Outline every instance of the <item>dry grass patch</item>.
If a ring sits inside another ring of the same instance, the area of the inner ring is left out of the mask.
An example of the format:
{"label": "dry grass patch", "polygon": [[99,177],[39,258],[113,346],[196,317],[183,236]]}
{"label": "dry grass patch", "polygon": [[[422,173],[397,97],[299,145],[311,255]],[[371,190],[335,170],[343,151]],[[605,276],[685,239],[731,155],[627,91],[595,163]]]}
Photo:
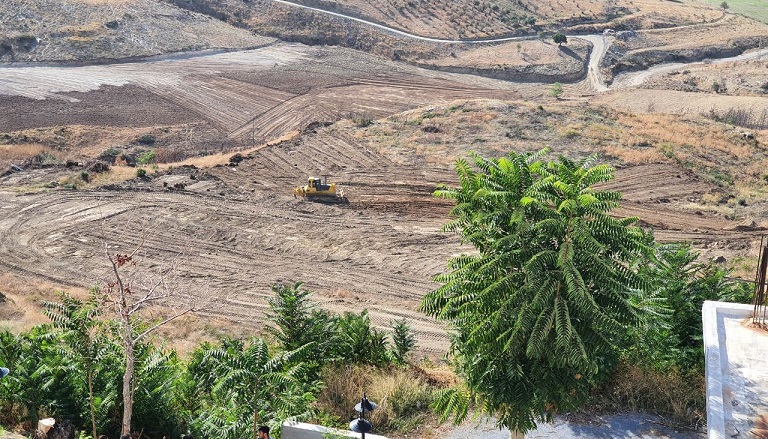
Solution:
{"label": "dry grass patch", "polygon": [[76,297],[83,297],[87,296],[87,291],[78,288],[62,287],[37,278],[26,278],[7,272],[0,274],[0,293],[6,297],[6,303],[0,303],[0,328],[7,328],[15,332],[25,331],[38,324],[48,323],[49,321],[41,312],[41,301],[57,300],[59,292],[66,291]]}
{"label": "dry grass patch", "polygon": [[137,178],[137,169],[145,169],[148,175],[152,172],[161,173],[175,167],[192,166],[203,169],[228,164],[232,156],[236,154],[246,155],[267,147],[275,145],[292,139],[299,135],[299,131],[294,131],[270,142],[248,149],[237,152],[228,152],[190,158],[183,161],[133,167],[122,165],[112,165],[107,173],[89,174],[89,181],[83,181],[81,173],[71,174],[63,177],[58,181],[62,185],[73,185],[79,188],[90,189],[102,186],[120,183]]}
{"label": "dry grass patch", "polygon": [[244,339],[254,335],[251,329],[245,330],[242,326],[230,321],[219,319],[209,316],[202,316],[190,314],[174,320],[158,328],[156,335],[158,339],[168,343],[181,357],[186,357],[196,349],[204,342],[216,343],[225,338]]}
{"label": "dry grass patch", "polygon": [[760,38],[764,37],[768,28],[765,24],[745,18],[731,15],[720,21],[692,27],[681,27],[670,29],[655,29],[642,31],[642,38],[629,40],[627,49],[640,51],[647,50],[668,50],[688,48],[693,46],[718,45],[724,42],[729,43],[734,40],[752,36]]}
{"label": "dry grass patch", "polygon": [[30,144],[22,144],[0,145],[0,163],[13,162],[21,162],[28,159],[43,153],[53,153],[52,149],[41,144],[32,143]]}
{"label": "dry grass patch", "polygon": [[83,37],[87,37],[103,31],[104,27],[102,23],[96,22],[86,23],[88,24],[76,25],[67,25],[59,27],[58,32],[65,34],[71,34],[72,36]]}
{"label": "dry grass patch", "polygon": [[[111,166],[109,171],[107,172],[95,174],[90,174],[90,182],[83,182],[81,178],[77,185],[86,188],[93,188],[106,185],[119,183],[136,178],[137,169],[132,167],[124,166]],[[79,179],[80,176],[74,175],[66,178],[73,179]]]}
{"label": "dry grass patch", "polygon": [[594,392],[591,405],[599,411],[614,412],[628,410],[656,413],[685,426],[702,426],[705,422],[705,398],[704,375],[698,371],[684,374],[677,370],[663,371],[655,371],[624,363],[620,363],[611,381],[603,385]]}
{"label": "dry grass patch", "polygon": [[726,125],[707,121],[700,118],[691,118],[672,115],[653,113],[632,115],[634,114],[620,113],[617,120],[627,128],[619,143],[626,147],[637,143],[638,138],[645,139],[655,145],[658,152],[700,173],[709,174],[713,173],[728,174],[738,178],[740,184],[763,186],[768,166],[768,153],[762,148],[742,139],[739,132],[728,128]]}
{"label": "dry grass patch", "polygon": [[318,399],[321,409],[333,416],[340,426],[345,426],[353,412],[352,408],[359,403],[364,391],[370,400],[378,404],[378,408],[369,415],[376,431],[389,433],[414,435],[434,421],[429,408],[432,401],[432,393],[435,388],[417,369],[384,368],[378,369],[367,366],[347,366],[330,366],[323,370],[322,377],[325,387]]}
{"label": "dry grass patch", "polygon": [[669,161],[662,153],[654,149],[644,149],[640,150],[617,146],[607,146],[604,153],[608,156],[613,157],[626,164],[640,164],[663,163]]}

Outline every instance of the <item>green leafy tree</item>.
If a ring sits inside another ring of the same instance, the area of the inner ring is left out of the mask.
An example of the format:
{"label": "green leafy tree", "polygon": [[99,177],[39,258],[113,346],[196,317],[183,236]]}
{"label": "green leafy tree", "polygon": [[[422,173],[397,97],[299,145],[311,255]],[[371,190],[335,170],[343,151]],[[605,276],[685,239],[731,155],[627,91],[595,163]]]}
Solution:
{"label": "green leafy tree", "polygon": [[87,390],[88,398],[88,411],[90,416],[92,437],[97,437],[96,404],[96,398],[94,386],[95,375],[101,371],[100,362],[109,351],[110,344],[100,332],[100,308],[96,290],[91,292],[89,299],[84,303],[66,293],[61,293],[59,302],[43,302],[43,312],[51,321],[54,327],[59,331],[63,356],[73,365],[72,376],[81,376]]}
{"label": "green leafy tree", "polygon": [[411,327],[410,327],[405,319],[400,320],[395,320],[391,322],[392,332],[392,346],[390,350],[390,357],[395,364],[402,365],[407,365],[408,355],[416,348],[416,338]]}
{"label": "green leafy tree", "polygon": [[655,301],[659,312],[646,315],[642,325],[631,329],[628,349],[629,361],[638,364],[649,365],[662,370],[675,367],[684,371],[693,370],[703,371],[704,365],[703,333],[701,311],[704,301],[711,300],[751,303],[753,284],[736,281],[730,278],[731,270],[713,263],[699,261],[699,253],[692,249],[690,244],[671,243],[656,245],[655,257],[639,267],[639,273],[646,278],[651,287],[650,293],[642,298],[646,301]]}
{"label": "green leafy tree", "polygon": [[560,32],[556,32],[552,37],[553,42],[557,44],[560,46],[563,44],[567,44],[567,36],[565,35]]}
{"label": "green leafy tree", "polygon": [[337,319],[337,337],[334,347],[336,351],[334,357],[341,363],[363,364],[382,366],[389,363],[387,338],[384,332],[372,327],[367,310],[363,310],[360,314],[346,312]]}
{"label": "green leafy tree", "polygon": [[57,409],[65,409],[70,415],[71,399],[66,397],[71,394],[71,388],[65,389],[62,382],[64,363],[56,348],[57,340],[49,325],[40,325],[27,332],[15,336],[7,331],[0,335],[0,363],[11,369],[12,373],[5,377],[0,383],[0,394],[3,405],[7,405],[8,410],[22,409],[29,426],[36,426],[42,412],[48,413]]}
{"label": "green leafy tree", "polygon": [[147,437],[156,438],[166,437],[177,438],[183,433],[180,429],[182,422],[176,401],[179,381],[184,369],[175,351],[161,348],[148,341],[137,345],[135,350],[136,356],[136,384],[137,391],[134,398],[133,412],[135,417],[134,425],[137,431],[143,431]]}
{"label": "green leafy tree", "polygon": [[200,354],[200,362],[195,365],[193,379],[200,382],[202,387],[210,386],[210,393],[203,408],[193,422],[194,427],[205,437],[215,437],[225,439],[239,439],[250,436],[257,438],[257,427],[265,422],[277,431],[284,421],[305,419],[312,414],[311,404],[314,400],[314,395],[319,389],[319,382],[302,383],[299,378],[306,375],[303,363],[293,361],[294,357],[301,356],[304,348],[275,355],[271,354],[266,343],[261,339],[253,338],[246,347],[242,342],[226,340],[217,348],[208,348]]}
{"label": "green leafy tree", "polygon": [[150,150],[140,153],[136,160],[137,165],[147,165],[155,163],[157,155],[156,150]]}
{"label": "green leafy tree", "polygon": [[561,157],[557,162],[541,163],[538,154],[511,154],[500,159],[487,159],[472,153],[474,167],[464,159],[455,163],[461,187],[441,187],[435,195],[457,201],[450,221],[443,230],[458,232],[477,252],[450,259],[448,272],[435,278],[443,285],[426,295],[420,307],[429,315],[450,323],[455,329],[451,347],[458,373],[466,380],[466,388],[445,390],[437,399],[436,409],[460,423],[473,401],[481,410],[496,416],[500,427],[508,427],[514,436],[535,428],[536,418],[550,419],[553,413],[575,407],[585,398],[592,382],[610,371],[616,359],[616,345],[625,334],[627,326],[638,324],[638,311],[631,300],[635,291],[646,288],[645,282],[629,266],[639,258],[648,254],[648,235],[634,225],[636,218],[615,219],[608,212],[619,205],[620,193],[595,190],[593,185],[611,180],[614,170],[606,165],[592,166],[594,157],[578,162]]}
{"label": "green leafy tree", "polygon": [[303,352],[307,352],[309,357],[319,359],[324,358],[333,339],[333,320],[327,312],[317,309],[317,304],[310,300],[312,292],[302,289],[303,282],[298,282],[290,286],[279,284],[273,285],[272,290],[276,295],[269,299],[270,311],[266,313],[267,319],[274,324],[265,330],[276,339],[283,350],[288,351],[294,350],[313,342],[313,347]]}

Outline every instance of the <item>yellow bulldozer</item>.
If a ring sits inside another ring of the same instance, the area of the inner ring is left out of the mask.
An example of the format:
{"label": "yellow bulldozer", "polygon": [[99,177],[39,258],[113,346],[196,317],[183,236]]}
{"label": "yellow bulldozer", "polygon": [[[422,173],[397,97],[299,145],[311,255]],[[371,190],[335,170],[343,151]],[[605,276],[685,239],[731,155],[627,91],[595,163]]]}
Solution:
{"label": "yellow bulldozer", "polygon": [[322,178],[314,177],[309,177],[307,185],[295,187],[293,191],[294,197],[300,196],[305,200],[328,203],[348,203],[349,201],[344,195],[341,189],[337,190],[336,183],[329,183],[326,175]]}

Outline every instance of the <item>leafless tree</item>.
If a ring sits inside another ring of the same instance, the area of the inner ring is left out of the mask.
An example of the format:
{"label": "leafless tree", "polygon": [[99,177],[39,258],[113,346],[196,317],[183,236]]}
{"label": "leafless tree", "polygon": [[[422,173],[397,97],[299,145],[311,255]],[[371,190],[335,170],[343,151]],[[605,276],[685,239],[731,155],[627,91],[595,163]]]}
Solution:
{"label": "leafless tree", "polygon": [[[111,272],[102,291],[105,297],[105,301],[111,308],[117,322],[120,341],[124,351],[125,369],[123,377],[123,411],[121,436],[130,434],[134,396],[136,388],[135,364],[136,360],[135,349],[139,342],[145,339],[154,331],[166,324],[182,316],[199,311],[213,301],[209,297],[204,304],[191,299],[189,295],[180,294],[173,279],[178,263],[178,258],[163,267],[150,270],[142,270],[137,260],[137,254],[144,247],[145,239],[140,242],[130,253],[111,253],[109,245],[105,243],[105,253],[111,265]],[[146,313],[152,310],[160,310],[161,317],[150,321]]]}

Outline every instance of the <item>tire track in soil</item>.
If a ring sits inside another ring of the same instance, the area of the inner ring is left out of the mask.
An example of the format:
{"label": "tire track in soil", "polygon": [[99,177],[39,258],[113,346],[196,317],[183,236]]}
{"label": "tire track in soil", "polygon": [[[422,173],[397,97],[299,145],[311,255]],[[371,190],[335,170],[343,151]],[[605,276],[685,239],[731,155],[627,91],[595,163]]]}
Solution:
{"label": "tire track in soil", "polygon": [[[404,317],[415,327],[422,350],[435,353],[444,352],[448,345],[443,327],[415,311],[421,296],[435,287],[429,279],[444,269],[448,256],[462,252],[455,236],[438,232],[451,206],[446,201],[431,198],[432,185],[424,182],[422,170],[394,165],[372,153],[360,154],[358,147],[343,136],[324,136],[320,134],[289,146],[308,158],[325,151],[321,163],[335,159],[344,170],[339,173],[351,193],[360,194],[347,206],[330,206],[294,200],[286,189],[244,191],[239,187],[257,178],[262,183],[294,166],[275,152],[285,153],[283,145],[262,149],[235,169],[216,168],[209,171],[220,179],[226,195],[222,197],[193,193],[136,191],[53,192],[22,196],[0,192],[0,223],[5,231],[0,239],[2,269],[68,286],[90,287],[107,273],[100,232],[101,217],[106,217],[111,236],[139,237],[149,222],[154,226],[146,242],[141,264],[160,265],[182,253],[184,261],[178,273],[179,286],[193,294],[212,294],[220,297],[221,305],[206,314],[258,329],[273,282],[304,280],[325,308],[338,312],[368,308],[374,324],[385,328],[391,319]],[[655,228],[660,239],[691,239],[703,243],[719,240],[743,240],[751,234],[736,230],[732,222],[674,209],[674,201],[705,192],[711,188],[673,166],[652,166],[621,169],[607,188],[623,191],[625,200],[618,214],[636,215]],[[451,181],[451,169],[434,170],[431,179]],[[646,204],[671,195],[676,195],[669,203]],[[267,156],[278,165],[263,167]]]}
{"label": "tire track in soil", "polygon": [[[201,298],[216,296],[221,304],[205,314],[233,321],[248,329],[259,330],[272,283],[304,280],[325,308],[338,312],[368,308],[374,324],[385,328],[393,317],[405,317],[416,331],[421,350],[440,354],[449,347],[444,327],[416,311],[421,297],[436,286],[430,279],[445,269],[448,257],[471,250],[460,246],[458,237],[437,231],[446,222],[451,203],[430,196],[436,183],[457,181],[452,167],[422,169],[416,156],[412,166],[397,164],[336,130],[319,128],[292,141],[260,149],[235,168],[224,167],[208,169],[210,190],[167,191],[158,177],[147,183],[128,182],[120,190],[70,191],[58,190],[26,196],[0,191],[0,268],[67,286],[90,287],[109,272],[101,233],[104,216],[108,241],[119,243],[125,252],[150,228],[140,262],[145,266],[160,266],[183,254],[177,280],[179,288]],[[241,99],[231,94],[241,81],[204,76],[198,67],[192,88],[171,80],[168,86],[147,80],[141,85],[187,108],[210,108],[209,118],[234,136],[255,135],[267,138],[305,127],[311,122],[338,119],[337,109],[391,114],[424,105],[464,98],[511,98],[512,92],[472,87],[440,79],[405,75],[356,77],[344,86],[327,87],[319,80],[307,92],[294,97],[250,80]],[[727,240],[746,242],[760,230],[738,230],[733,223],[711,213],[686,210],[683,204],[715,189],[673,165],[654,165],[619,169],[616,179],[604,187],[622,191],[625,199],[618,214],[635,215],[656,228],[656,237],[668,240],[693,239],[704,244]],[[329,173],[344,189],[352,202],[348,205],[324,205],[293,199],[291,189],[310,174]],[[256,123],[246,121],[234,108],[268,109],[256,117]],[[338,79],[321,72],[315,78],[338,85]]]}

